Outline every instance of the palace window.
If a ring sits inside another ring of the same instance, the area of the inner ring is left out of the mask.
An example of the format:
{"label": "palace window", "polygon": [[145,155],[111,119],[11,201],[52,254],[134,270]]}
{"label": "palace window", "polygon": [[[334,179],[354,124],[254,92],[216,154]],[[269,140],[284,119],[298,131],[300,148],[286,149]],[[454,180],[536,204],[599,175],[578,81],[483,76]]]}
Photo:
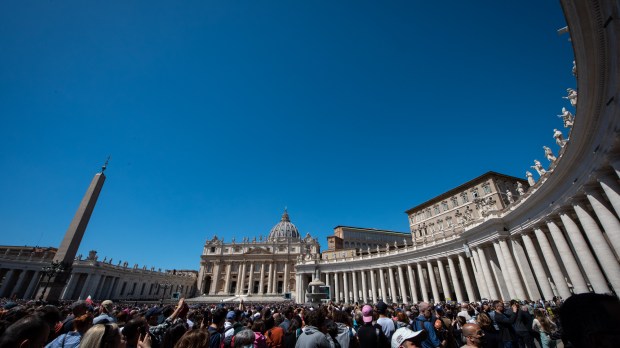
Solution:
{"label": "palace window", "polygon": [[479,195],[478,188],[474,188],[473,190],[472,188],[472,195],[474,199],[479,197]]}
{"label": "palace window", "polygon": [[451,199],[453,208],[456,207],[458,207],[459,203],[458,205],[458,201],[457,197],[452,197]]}
{"label": "palace window", "polygon": [[434,207],[434,212],[436,215],[440,213],[439,207],[440,206],[436,205]]}
{"label": "palace window", "polygon": [[490,185],[487,183],[486,182],[483,186],[484,193],[487,194],[491,193],[492,191]]}
{"label": "palace window", "polygon": [[452,217],[450,216],[446,218],[446,222],[448,227],[451,227],[452,225]]}
{"label": "palace window", "polygon": [[463,204],[465,204],[469,202],[469,198],[467,192],[463,192],[461,195],[462,200]]}
{"label": "palace window", "polygon": [[449,208],[447,201],[443,201],[442,204],[443,210],[444,212],[450,209]]}

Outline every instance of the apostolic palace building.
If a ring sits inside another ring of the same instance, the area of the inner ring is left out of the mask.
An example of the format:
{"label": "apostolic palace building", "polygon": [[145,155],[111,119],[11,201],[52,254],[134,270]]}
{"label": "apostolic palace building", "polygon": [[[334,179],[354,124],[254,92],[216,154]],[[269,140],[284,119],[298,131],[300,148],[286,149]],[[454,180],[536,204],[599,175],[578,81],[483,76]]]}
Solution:
{"label": "apostolic palace building", "polygon": [[[279,301],[289,297],[299,303],[306,302],[308,284],[318,279],[328,286],[331,300],[347,303],[379,301],[409,303],[421,301],[477,301],[483,299],[550,299],[556,296],[567,298],[574,292],[620,293],[620,18],[620,2],[600,0],[560,0],[574,52],[573,74],[576,82],[567,89],[566,101],[557,101],[562,114],[555,128],[549,130],[550,142],[540,154],[532,154],[533,166],[524,169],[522,178],[488,172],[407,210],[402,224],[410,229],[404,232],[338,225],[328,240],[328,249],[321,252],[318,241],[309,234],[300,233],[286,211],[264,239],[248,237],[227,243],[215,235],[204,243],[198,271],[163,271],[98,259],[95,253],[83,258],[75,254],[105,177],[102,172],[96,176],[59,248],[0,247],[0,297],[14,295],[28,299],[44,294],[48,286],[56,298],[75,299],[90,295],[98,299],[156,299],[177,292],[181,296],[196,296],[195,301],[219,301],[242,296],[253,301]],[[52,263],[65,265],[65,273],[48,275],[41,267]]]}

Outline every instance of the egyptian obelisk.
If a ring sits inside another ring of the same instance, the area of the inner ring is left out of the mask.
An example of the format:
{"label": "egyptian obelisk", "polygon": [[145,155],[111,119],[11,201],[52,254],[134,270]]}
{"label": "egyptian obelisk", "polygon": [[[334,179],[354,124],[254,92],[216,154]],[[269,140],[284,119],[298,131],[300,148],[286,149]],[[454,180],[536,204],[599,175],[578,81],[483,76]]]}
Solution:
{"label": "egyptian obelisk", "polygon": [[54,302],[59,300],[63,289],[66,284],[71,272],[71,268],[91,216],[106,178],[104,174],[108,161],[106,161],[100,172],[96,174],[92,180],[62,241],[53,260],[62,264],[64,271],[59,273],[48,282],[48,279],[41,279],[39,293],[42,293],[43,289],[47,283],[48,293],[44,294],[44,299],[49,302]]}

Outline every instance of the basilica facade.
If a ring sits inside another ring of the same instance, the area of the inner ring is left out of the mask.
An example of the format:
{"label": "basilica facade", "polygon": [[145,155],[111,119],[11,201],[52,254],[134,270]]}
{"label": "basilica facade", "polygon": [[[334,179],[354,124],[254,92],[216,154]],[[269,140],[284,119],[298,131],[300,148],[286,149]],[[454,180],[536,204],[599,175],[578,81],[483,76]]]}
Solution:
{"label": "basilica facade", "polygon": [[308,233],[302,238],[297,228],[290,220],[288,213],[284,211],[280,221],[271,230],[266,239],[245,238],[240,242],[233,240],[227,243],[216,236],[206,241],[201,258],[198,280],[198,288],[199,292],[205,300],[225,299],[236,296],[251,297],[256,301],[288,297],[298,300],[294,295],[299,291],[296,276],[295,264],[303,260],[313,260],[319,258],[320,248],[319,242]]}

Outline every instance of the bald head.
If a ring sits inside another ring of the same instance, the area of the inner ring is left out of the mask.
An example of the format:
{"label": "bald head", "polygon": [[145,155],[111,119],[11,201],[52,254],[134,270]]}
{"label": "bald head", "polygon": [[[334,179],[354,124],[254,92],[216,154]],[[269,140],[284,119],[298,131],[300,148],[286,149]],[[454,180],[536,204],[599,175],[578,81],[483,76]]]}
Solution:
{"label": "bald head", "polygon": [[462,326],[462,332],[463,336],[467,337],[468,336],[472,336],[476,335],[479,330],[481,330],[480,326],[478,324],[472,323],[468,323]]}

